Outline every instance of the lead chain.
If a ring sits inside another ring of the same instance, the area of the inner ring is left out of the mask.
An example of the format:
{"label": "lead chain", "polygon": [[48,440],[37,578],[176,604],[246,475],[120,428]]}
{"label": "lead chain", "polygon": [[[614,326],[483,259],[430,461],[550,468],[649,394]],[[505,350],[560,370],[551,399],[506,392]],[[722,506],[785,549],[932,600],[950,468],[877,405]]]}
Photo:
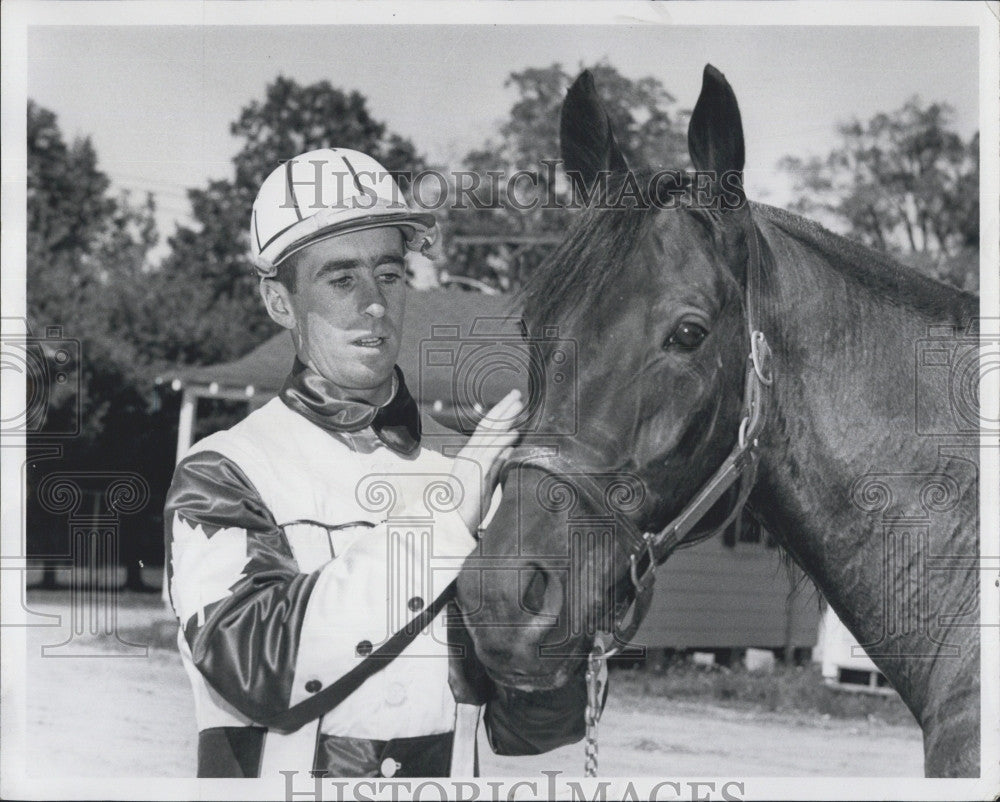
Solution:
{"label": "lead chain", "polygon": [[589,777],[596,777],[598,766],[598,739],[597,726],[600,719],[601,711],[600,697],[601,693],[601,672],[605,655],[599,642],[595,642],[594,646],[588,658],[586,677],[587,691],[587,701],[585,715],[586,734],[585,739],[585,759],[584,776]]}

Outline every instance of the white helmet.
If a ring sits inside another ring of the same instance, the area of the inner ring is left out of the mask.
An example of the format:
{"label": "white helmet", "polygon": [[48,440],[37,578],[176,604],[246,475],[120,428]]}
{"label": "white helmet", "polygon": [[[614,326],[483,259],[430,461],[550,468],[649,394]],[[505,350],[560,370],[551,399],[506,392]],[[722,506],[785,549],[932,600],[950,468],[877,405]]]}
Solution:
{"label": "white helmet", "polygon": [[349,232],[384,226],[399,226],[403,231],[408,249],[422,252],[435,242],[437,231],[434,214],[412,211],[394,179],[382,165],[366,154],[351,149],[327,148],[301,154],[275,169],[264,181],[253,204],[250,226],[251,257],[259,277],[273,277],[282,261],[307,246],[321,240]]}

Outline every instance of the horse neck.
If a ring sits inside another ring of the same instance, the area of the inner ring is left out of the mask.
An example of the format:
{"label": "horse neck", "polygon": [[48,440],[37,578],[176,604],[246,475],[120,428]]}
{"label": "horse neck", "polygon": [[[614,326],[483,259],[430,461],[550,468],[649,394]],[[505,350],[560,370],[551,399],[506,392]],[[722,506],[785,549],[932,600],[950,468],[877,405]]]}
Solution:
{"label": "horse neck", "polygon": [[[954,671],[962,661],[926,660],[957,640],[966,657],[974,650],[975,627],[946,632],[923,619],[967,607],[976,587],[976,571],[927,573],[927,558],[934,555],[977,555],[975,510],[976,482],[975,450],[942,450],[939,439],[918,435],[914,418],[915,392],[942,392],[941,388],[916,376],[916,345],[932,325],[947,324],[964,327],[977,310],[974,297],[910,276],[872,254],[870,264],[856,264],[864,249],[842,243],[849,266],[830,251],[833,235],[766,215],[758,224],[765,247],[761,321],[774,353],[776,380],[769,392],[767,429],[763,438],[761,472],[750,505],[820,589],[837,614],[908,703],[919,721],[928,714],[930,671]],[[924,493],[943,492],[957,496],[951,508],[929,517]],[[920,601],[927,592],[931,610]]]}

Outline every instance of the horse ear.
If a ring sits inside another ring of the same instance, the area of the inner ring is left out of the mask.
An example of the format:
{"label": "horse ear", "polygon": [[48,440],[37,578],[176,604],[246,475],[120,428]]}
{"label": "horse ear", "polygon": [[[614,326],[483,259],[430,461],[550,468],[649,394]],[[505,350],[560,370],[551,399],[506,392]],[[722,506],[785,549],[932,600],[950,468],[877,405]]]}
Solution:
{"label": "horse ear", "polygon": [[704,68],[702,89],[690,119],[688,134],[689,153],[695,169],[699,171],[713,172],[720,177],[726,173],[737,173],[741,187],[745,156],[744,139],[740,112],[734,92],[723,74],[710,64]]}
{"label": "horse ear", "polygon": [[592,74],[586,69],[577,78],[569,89],[562,105],[560,128],[561,149],[564,166],[578,193],[589,189],[601,171],[622,172],[628,171],[628,165],[613,133],[610,119],[597,93]]}

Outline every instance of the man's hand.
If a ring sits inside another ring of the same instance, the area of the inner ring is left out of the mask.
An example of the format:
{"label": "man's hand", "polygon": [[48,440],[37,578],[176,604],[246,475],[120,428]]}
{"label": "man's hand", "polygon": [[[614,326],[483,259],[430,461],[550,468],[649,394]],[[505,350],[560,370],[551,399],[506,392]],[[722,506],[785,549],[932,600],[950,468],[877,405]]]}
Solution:
{"label": "man's hand", "polygon": [[458,511],[471,532],[475,532],[482,521],[497,483],[500,470],[518,437],[518,432],[512,429],[513,423],[523,409],[520,391],[513,390],[488,412],[481,421],[465,446],[458,454],[452,469],[452,475],[461,485],[464,495]]}

